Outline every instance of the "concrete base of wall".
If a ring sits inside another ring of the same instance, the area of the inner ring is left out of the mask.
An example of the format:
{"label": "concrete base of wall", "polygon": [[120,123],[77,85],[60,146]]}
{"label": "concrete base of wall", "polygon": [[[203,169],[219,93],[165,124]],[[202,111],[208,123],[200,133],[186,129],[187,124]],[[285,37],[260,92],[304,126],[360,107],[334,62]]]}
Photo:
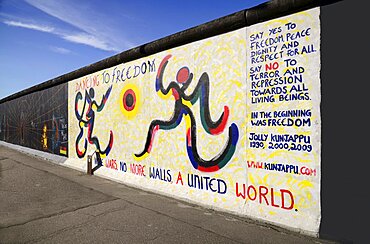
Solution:
{"label": "concrete base of wall", "polygon": [[14,144],[9,143],[2,141],[0,141],[0,145],[2,145],[19,151],[38,158],[49,161],[53,163],[59,164],[63,164],[67,159],[66,157],[61,156],[33,149],[21,146]]}

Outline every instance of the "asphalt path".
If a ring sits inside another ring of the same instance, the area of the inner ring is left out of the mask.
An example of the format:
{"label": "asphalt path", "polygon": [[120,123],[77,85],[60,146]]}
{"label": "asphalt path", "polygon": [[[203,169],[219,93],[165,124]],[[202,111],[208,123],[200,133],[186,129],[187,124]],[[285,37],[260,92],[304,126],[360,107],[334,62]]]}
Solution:
{"label": "asphalt path", "polygon": [[164,196],[134,188],[106,179],[84,173],[40,159],[0,145],[0,243],[154,243],[293,243],[334,243],[333,241],[320,239],[311,237],[270,225],[222,212],[215,211]]}

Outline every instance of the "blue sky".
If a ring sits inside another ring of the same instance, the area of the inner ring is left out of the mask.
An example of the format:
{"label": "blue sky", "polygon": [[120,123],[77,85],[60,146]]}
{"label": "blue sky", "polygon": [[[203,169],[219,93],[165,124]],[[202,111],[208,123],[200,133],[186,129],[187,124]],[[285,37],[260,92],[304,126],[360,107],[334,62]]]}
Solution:
{"label": "blue sky", "polygon": [[264,2],[266,0],[234,0],[230,1],[212,0],[160,0],[156,1],[132,0],[111,1],[107,0],[0,0],[0,99],[22,90],[127,50],[132,48],[235,12],[252,7]]}

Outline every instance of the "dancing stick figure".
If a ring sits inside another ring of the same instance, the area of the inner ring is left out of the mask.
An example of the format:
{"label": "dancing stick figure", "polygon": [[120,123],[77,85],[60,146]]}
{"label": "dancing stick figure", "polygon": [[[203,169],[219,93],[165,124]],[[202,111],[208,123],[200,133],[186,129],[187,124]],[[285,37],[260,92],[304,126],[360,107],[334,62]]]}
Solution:
{"label": "dancing stick figure", "polygon": [[186,122],[186,146],[188,156],[194,168],[200,171],[209,172],[213,172],[222,168],[229,162],[235,151],[239,136],[238,126],[234,123],[231,124],[228,131],[229,137],[223,151],[210,160],[205,160],[200,157],[198,153],[196,140],[196,121],[190,107],[199,100],[200,102],[200,111],[202,126],[208,134],[215,135],[222,133],[224,131],[229,115],[229,109],[226,105],[222,114],[218,120],[214,121],[211,119],[209,107],[209,78],[206,72],[202,74],[194,90],[189,96],[184,93],[191,83],[193,78],[193,74],[189,72],[188,67],[183,67],[177,72],[176,81],[170,82],[167,88],[163,88],[163,75],[166,67],[172,55],[167,55],[162,61],[159,67],[156,79],[156,91],[164,95],[171,94],[175,99],[175,105],[174,112],[171,119],[167,121],[159,120],[153,120],[150,124],[144,149],[141,153],[135,155],[136,159],[140,160],[148,156],[151,151],[155,135],[159,129],[166,130],[170,130],[176,128],[184,117]]}
{"label": "dancing stick figure", "polygon": [[[81,92],[77,92],[75,100],[75,114],[79,122],[80,133],[77,137],[76,142],[76,152],[78,157],[82,159],[85,155],[87,150],[87,141],[90,144],[94,144],[96,148],[96,152],[100,154],[96,157],[99,158],[97,159],[106,157],[109,153],[112,147],[113,143],[113,134],[110,129],[110,136],[109,141],[107,147],[103,150],[101,150],[99,140],[96,136],[92,136],[94,127],[95,115],[95,111],[98,112],[102,111],[106,103],[112,89],[111,85],[103,96],[99,105],[97,103],[94,99],[95,92],[93,88],[89,88],[89,92],[85,91],[85,98],[81,113],[79,113],[78,105],[78,101],[82,100],[82,96]],[[84,145],[82,149],[79,148],[79,143],[83,135],[84,131],[84,127],[88,127],[87,137],[84,141]],[[86,120],[83,119],[84,114],[86,114]],[[85,113],[86,106],[88,108]],[[99,163],[102,164],[101,159]]]}

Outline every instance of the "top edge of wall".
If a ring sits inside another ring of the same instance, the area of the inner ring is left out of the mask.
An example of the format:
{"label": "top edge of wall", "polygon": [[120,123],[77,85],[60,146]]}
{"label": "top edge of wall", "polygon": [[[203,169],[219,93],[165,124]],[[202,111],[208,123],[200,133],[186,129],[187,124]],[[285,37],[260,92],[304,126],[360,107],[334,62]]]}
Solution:
{"label": "top edge of wall", "polygon": [[128,50],[73,71],[62,75],[39,84],[8,96],[0,100],[0,104],[20,97],[31,93],[49,88],[84,76],[88,74],[114,66],[122,63],[127,62],[148,56],[162,51],[221,34],[266,21],[312,8],[335,3],[344,0],[271,0],[251,8],[239,11],[234,13],[194,27],[156,40]]}

